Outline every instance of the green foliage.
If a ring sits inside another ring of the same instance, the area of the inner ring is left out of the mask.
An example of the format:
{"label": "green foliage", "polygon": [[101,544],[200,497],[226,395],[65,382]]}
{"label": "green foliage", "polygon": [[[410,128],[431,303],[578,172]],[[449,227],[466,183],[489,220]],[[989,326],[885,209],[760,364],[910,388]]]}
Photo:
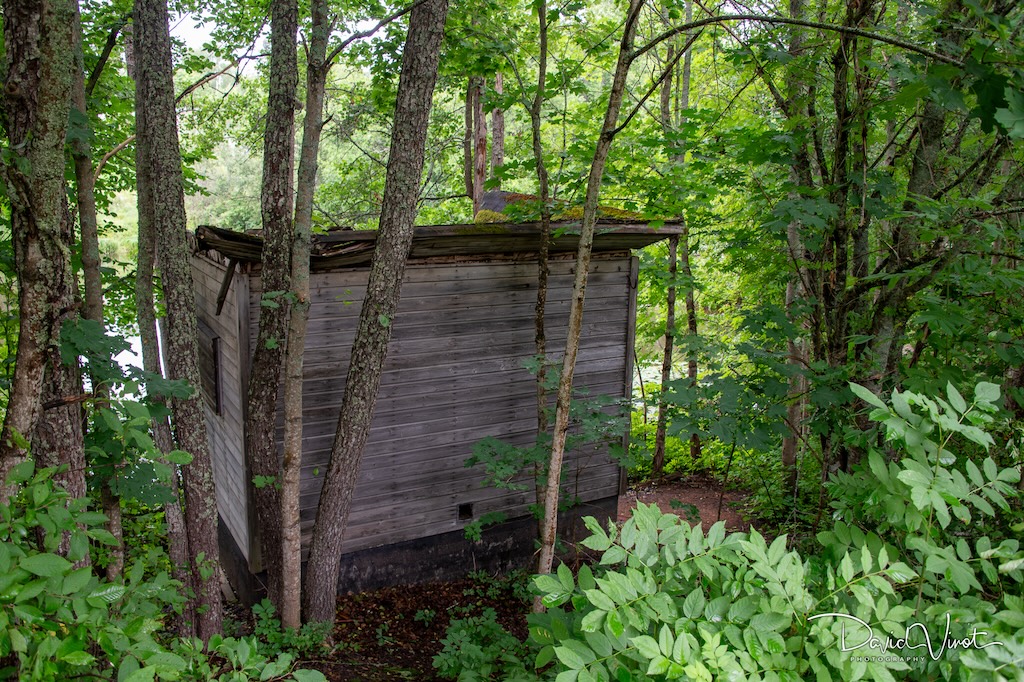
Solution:
{"label": "green foliage", "polygon": [[[201,681],[216,679],[232,682],[291,680],[298,682],[326,682],[326,677],[317,670],[297,668],[296,658],[291,653],[268,653],[256,638],[234,638],[215,635],[210,640],[205,651],[199,639],[176,640],[173,651],[161,656],[161,665],[167,667],[168,679],[179,679]],[[137,671],[125,680],[153,680],[152,672],[147,675],[147,670],[157,667],[147,662],[147,667]]]}
{"label": "green foliage", "polygon": [[69,499],[66,493],[53,485],[51,468],[35,472],[30,461],[13,471],[11,480],[20,484],[18,494],[0,512],[0,658],[15,662],[13,666],[0,672],[0,677],[16,676],[22,679],[52,679],[68,676],[103,676],[113,669],[136,667],[162,648],[153,637],[161,628],[168,609],[179,609],[183,601],[178,584],[162,572],[145,579],[147,563],[153,564],[154,555],[135,562],[127,572],[124,583],[109,583],[96,578],[88,565],[90,541],[113,545],[114,539],[102,526],[106,516],[87,510],[87,499]]}
{"label": "green foliage", "polygon": [[270,600],[265,599],[252,607],[255,619],[254,636],[260,640],[266,655],[288,654],[293,657],[319,657],[329,655],[334,648],[329,645],[332,623],[307,623],[298,628],[282,628],[280,620],[275,617],[276,611]]}
{"label": "green foliage", "polygon": [[[858,386],[852,390],[877,409],[872,413],[905,448],[908,456],[887,465],[877,452],[841,485],[877,490],[875,501],[836,502],[838,516],[848,518],[818,537],[822,549],[803,556],[787,548],[785,535],[768,542],[757,532],[727,534],[721,522],[706,532],[641,503],[627,523],[605,529],[590,518],[584,546],[602,554],[597,568],[582,567],[576,577],[563,565],[556,574],[534,578],[549,612],[531,618],[531,640],[541,648],[535,663],[561,682],[581,680],[696,679],[882,679],[1008,679],[1024,660],[1024,621],[1020,617],[1024,556],[1016,539],[962,538],[973,515],[991,516],[1011,511],[1007,502],[1021,473],[1015,468],[999,468],[992,458],[966,465],[967,476],[950,469],[952,433],[984,446],[991,441],[983,428],[991,419],[999,388],[982,382],[969,403],[950,386],[946,400],[894,393],[891,407]],[[924,656],[921,649],[930,641],[934,649]],[[894,642],[910,636],[909,648]],[[855,620],[861,632],[847,633]],[[949,647],[947,637],[962,643]]]}
{"label": "green foliage", "polygon": [[487,608],[479,615],[452,620],[441,643],[442,651],[434,657],[433,664],[440,676],[462,682],[479,682],[490,680],[510,682],[536,680],[535,676],[526,670],[524,663],[526,648],[524,644],[505,630],[497,621],[495,609]]}
{"label": "green foliage", "polygon": [[138,681],[155,680],[267,680],[290,679],[312,682],[326,679],[318,671],[296,670],[294,656],[261,653],[256,639],[212,638],[205,652],[199,640],[168,640],[162,630],[169,613],[180,610],[184,600],[179,583],[154,568],[167,560],[158,547],[130,565],[123,581],[111,582],[96,577],[88,564],[90,541],[113,545],[114,539],[102,526],[107,517],[87,509],[88,499],[71,499],[52,482],[53,468],[36,471],[31,460],[15,467],[7,480],[19,486],[9,504],[0,507],[0,662],[0,679],[41,680],[90,678]]}

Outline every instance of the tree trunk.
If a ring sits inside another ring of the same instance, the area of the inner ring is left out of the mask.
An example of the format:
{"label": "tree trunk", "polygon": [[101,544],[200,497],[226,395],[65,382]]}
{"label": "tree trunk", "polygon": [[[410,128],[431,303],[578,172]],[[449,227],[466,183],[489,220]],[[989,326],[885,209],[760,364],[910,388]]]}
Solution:
{"label": "tree trunk", "polygon": [[[548,43],[547,0],[539,0],[537,5],[539,46],[537,88],[528,111],[531,121],[532,144],[539,192],[541,226],[538,250],[538,281],[534,315],[535,335],[535,354],[538,360],[536,384],[537,439],[548,433],[548,397],[547,382],[548,372],[545,319],[549,274],[549,257],[551,238],[551,218],[552,210],[548,174],[543,154],[542,123],[541,114],[544,101],[547,69]],[[534,467],[534,501],[539,509],[543,504],[546,494],[546,473],[538,462]],[[538,518],[537,523],[538,538],[543,531],[543,518]],[[540,609],[539,597],[534,598],[534,609]]]}
{"label": "tree trunk", "polygon": [[[651,473],[656,476],[663,472],[667,432],[667,397],[673,362],[677,289],[676,276],[680,267],[685,281],[685,305],[688,333],[693,340],[697,334],[697,324],[693,277],[689,254],[690,248],[689,231],[682,216],[683,228],[680,238],[672,237],[669,242],[669,274],[670,280],[666,300],[666,328],[659,402],[659,408]],[[683,66],[678,83],[675,116],[672,111],[672,76],[667,77],[661,90],[661,124],[664,133],[668,133],[686,120],[683,112],[689,108],[692,51],[688,48],[683,57]],[[698,370],[695,351],[691,348],[687,354],[687,375],[691,387],[695,386]],[[700,435],[693,433],[690,438],[690,456],[693,463],[699,458],[701,451]],[[686,2],[685,20],[688,24],[692,19],[692,2]],[[673,162],[681,166],[685,163],[685,155],[681,153],[674,157]],[[674,55],[671,43],[668,49],[667,61],[671,63]]]}
{"label": "tree trunk", "polygon": [[259,330],[254,349],[248,385],[248,406],[246,422],[246,454],[252,475],[270,481],[255,487],[254,500],[263,568],[266,572],[269,597],[280,614],[283,599],[281,494],[281,464],[275,438],[276,410],[287,341],[288,301],[284,294],[290,287],[291,249],[293,208],[294,118],[297,87],[296,38],[298,13],[296,0],[272,0],[270,86],[264,141],[262,196],[263,249],[260,279],[263,293],[259,317]]}
{"label": "tree trunk", "polygon": [[[156,238],[152,192],[154,183],[150,176],[150,164],[144,157],[144,150],[136,147],[136,184],[138,208],[137,263],[134,291],[144,371],[158,377],[163,376],[154,300],[154,286],[156,255]],[[189,538],[182,508],[178,466],[167,464],[173,470],[169,488],[174,500],[163,505],[168,531],[169,556],[173,578],[181,583],[186,594],[195,592],[191,573],[188,568],[189,554]],[[174,619],[173,629],[180,637],[195,637],[195,602],[187,600],[180,615]],[[166,417],[152,420],[154,444],[162,454],[175,449],[169,422]],[[136,112],[136,128],[145,128],[145,108]],[[126,57],[134,61],[134,55],[129,52]]]}
{"label": "tree trunk", "polygon": [[333,621],[343,536],[359,466],[368,435],[412,238],[430,109],[437,72],[441,39],[448,7],[447,0],[425,0],[412,10],[400,77],[379,232],[348,371],[340,416],[317,513],[307,570],[305,597],[306,620],[316,622]]}
{"label": "tree trunk", "polygon": [[[504,162],[505,138],[505,131],[504,110],[499,106],[492,108],[491,117],[492,129],[491,152],[491,178],[497,182],[496,189],[500,189],[499,171]],[[500,71],[495,74],[493,91],[498,99],[503,95],[503,77]]]}
{"label": "tree trunk", "polygon": [[326,0],[314,0],[311,7],[312,19],[311,35],[307,66],[305,116],[298,174],[294,233],[291,257],[291,284],[295,299],[289,320],[288,345],[285,356],[284,400],[284,451],[281,494],[283,597],[281,611],[281,624],[287,628],[298,628],[301,624],[301,560],[300,493],[303,423],[303,356],[310,303],[310,260],[312,213],[323,115],[326,80],[330,66],[326,59],[330,22]]}
{"label": "tree trunk", "polygon": [[662,367],[661,372],[661,387],[658,404],[658,415],[655,438],[655,444],[652,462],[652,476],[658,476],[663,473],[667,433],[667,418],[668,406],[666,398],[670,384],[675,333],[676,289],[678,237],[674,235],[669,238],[668,270],[670,283],[667,289],[666,302],[666,324]]}
{"label": "tree trunk", "polygon": [[[89,138],[85,133],[72,136],[71,147],[74,164],[76,196],[81,236],[82,263],[85,295],[85,318],[104,326],[102,286],[95,193],[95,183]],[[112,492],[108,478],[100,483],[101,506],[107,518],[107,528],[118,544],[110,549],[110,559],[106,568],[107,579],[112,580],[120,576],[123,569],[124,559],[123,533],[121,519],[120,499]],[[75,53],[75,68],[72,87],[72,105],[80,126],[91,129],[88,116],[80,12],[76,1]],[[93,378],[92,385],[96,398],[102,401],[106,398],[106,388]],[[107,478],[107,471],[100,474]]]}
{"label": "tree trunk", "polygon": [[583,308],[597,217],[598,201],[602,176],[613,140],[618,131],[617,122],[625,89],[639,14],[645,0],[630,0],[629,8],[605,117],[597,143],[588,181],[581,228],[565,349],[558,389],[552,447],[548,468],[548,479],[545,494],[544,517],[538,573],[551,573],[557,530],[557,518],[561,471],[568,428],[573,379],[582,328]]}
{"label": "tree trunk", "polygon": [[[32,444],[33,455],[39,467],[67,467],[65,471],[55,474],[54,481],[70,494],[71,498],[86,498],[86,468],[82,424],[82,408],[79,400],[70,401],[66,398],[80,395],[83,391],[80,369],[77,363],[69,365],[62,362],[59,345],[51,345],[45,350],[46,362],[42,392],[43,411],[33,433]],[[62,325],[77,318],[76,296],[78,289],[71,268],[64,271],[65,277],[59,282],[54,283],[54,327],[58,333]],[[74,229],[65,199],[67,195],[66,190],[63,195],[61,228],[63,241],[69,245],[74,244]],[[62,544],[62,551],[67,549],[66,540]]]}
{"label": "tree trunk", "polygon": [[[474,100],[477,92],[474,77],[468,78],[465,100],[464,125],[463,154],[463,177],[466,194],[470,199],[474,200],[474,113],[475,107]],[[474,201],[473,208],[474,216],[476,211],[476,204]]]}
{"label": "tree trunk", "polygon": [[176,439],[180,448],[192,454],[193,462],[182,467],[189,541],[189,563],[197,599],[197,634],[204,642],[221,630],[220,572],[218,554],[218,519],[213,474],[202,399],[196,387],[200,386],[196,308],[188,247],[186,242],[182,171],[178,139],[167,6],[165,0],[136,0],[134,14],[134,34],[137,53],[136,110],[144,112],[141,121],[137,120],[137,164],[152,184],[148,194],[148,205],[138,208],[151,210],[150,222],[156,233],[167,314],[166,356],[170,379],[184,379],[194,389],[190,397],[173,399],[172,408]]}
{"label": "tree trunk", "polygon": [[485,89],[485,79],[481,77],[476,79],[477,91],[474,100],[474,155],[473,174],[474,178],[473,189],[473,206],[474,214],[479,211],[484,191],[484,185],[487,173],[487,132],[483,101]]}
{"label": "tree trunk", "polygon": [[67,316],[66,283],[72,281],[70,251],[62,226],[65,193],[64,176],[64,147],[70,106],[74,48],[74,3],[67,0],[6,0],[3,7],[4,63],[3,117],[8,139],[7,189],[15,266],[19,284],[19,340],[0,441],[0,503],[6,502],[14,490],[5,483],[11,468],[27,458],[29,442],[42,415],[41,397],[48,349],[59,345],[59,323]]}

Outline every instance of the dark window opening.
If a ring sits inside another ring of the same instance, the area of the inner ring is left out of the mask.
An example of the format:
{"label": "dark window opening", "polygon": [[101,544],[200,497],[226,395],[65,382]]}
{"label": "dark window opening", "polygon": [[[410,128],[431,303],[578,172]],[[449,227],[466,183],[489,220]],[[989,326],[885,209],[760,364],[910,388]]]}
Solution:
{"label": "dark window opening", "polygon": [[473,518],[473,507],[472,503],[460,503],[457,508],[458,518],[461,521],[469,520]]}

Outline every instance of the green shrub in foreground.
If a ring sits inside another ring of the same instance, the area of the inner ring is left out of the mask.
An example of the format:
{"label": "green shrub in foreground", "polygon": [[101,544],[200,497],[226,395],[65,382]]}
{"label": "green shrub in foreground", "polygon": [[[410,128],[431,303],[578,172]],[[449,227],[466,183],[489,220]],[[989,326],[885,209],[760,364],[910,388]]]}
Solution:
{"label": "green shrub in foreground", "polygon": [[[558,682],[665,679],[712,680],[920,680],[1021,679],[1024,650],[1024,600],[1019,596],[1024,560],[1018,541],[971,535],[971,519],[1008,514],[1019,469],[997,467],[993,459],[959,463],[950,448],[955,435],[987,447],[991,443],[983,429],[995,411],[999,388],[981,383],[970,405],[950,386],[949,401],[895,392],[891,409],[872,395],[872,418],[885,424],[891,438],[901,441],[908,455],[886,464],[883,454],[874,452],[846,483],[876,490],[885,502],[854,508],[838,501],[836,529],[818,535],[824,551],[811,557],[787,550],[785,535],[768,544],[756,531],[727,535],[721,522],[705,532],[641,503],[621,529],[611,524],[607,531],[589,518],[590,536],[582,544],[602,554],[597,568],[582,567],[576,577],[563,565],[556,574],[534,578],[549,612],[532,618],[531,641],[541,647],[535,665]],[[956,646],[945,645],[947,621]]]}
{"label": "green shrub in foreground", "polygon": [[308,682],[325,680],[319,671],[294,670],[294,658],[287,653],[273,658],[260,651],[257,640],[213,637],[205,651],[200,640],[168,638],[163,631],[165,617],[182,605],[181,585],[161,570],[147,577],[164,559],[150,556],[133,564],[122,581],[112,582],[97,577],[88,564],[90,541],[111,544],[114,538],[102,526],[107,517],[87,510],[87,499],[69,499],[68,494],[52,483],[53,469],[35,470],[32,461],[15,466],[7,480],[19,488],[8,504],[0,506],[0,679],[37,680],[74,679],[115,679],[121,682],[143,682],[155,680],[268,680],[291,679]]}

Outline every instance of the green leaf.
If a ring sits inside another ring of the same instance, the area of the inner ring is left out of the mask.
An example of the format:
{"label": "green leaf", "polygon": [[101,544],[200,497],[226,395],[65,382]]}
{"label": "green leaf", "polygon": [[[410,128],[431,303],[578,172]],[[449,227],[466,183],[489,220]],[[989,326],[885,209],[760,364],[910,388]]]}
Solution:
{"label": "green leaf", "polygon": [[61,657],[60,660],[74,666],[84,666],[92,664],[96,660],[95,657],[84,651],[73,651]]}
{"label": "green leaf", "polygon": [[388,328],[391,324],[391,319],[386,315],[382,314],[378,316],[378,321],[382,327]]}
{"label": "green leaf", "polygon": [[180,450],[172,450],[164,455],[164,458],[168,463],[178,465],[188,465],[194,460],[190,453]]}
{"label": "green leaf", "polygon": [[1024,93],[1008,86],[1005,91],[1008,107],[996,109],[994,117],[1007,132],[1009,137],[1020,139],[1024,138]]}
{"label": "green leaf", "polygon": [[11,484],[23,483],[29,480],[33,475],[35,468],[35,463],[31,460],[26,460],[11,467],[7,477],[7,482]]}
{"label": "green leaf", "polygon": [[657,641],[647,635],[643,635],[633,639],[632,643],[644,657],[650,660],[660,656],[660,648]]}
{"label": "green leaf", "polygon": [[320,671],[308,669],[296,669],[291,674],[292,678],[298,682],[326,682],[326,678]]}
{"label": "green leaf", "polygon": [[997,402],[1000,397],[1000,387],[996,384],[985,382],[980,382],[975,388],[975,398],[976,402],[993,403]]}
{"label": "green leaf", "polygon": [[65,573],[74,565],[62,557],[54,554],[47,553],[28,556],[20,560],[19,566],[29,572],[37,576],[52,577]]}
{"label": "green leaf", "polygon": [[851,382],[849,386],[852,392],[859,398],[870,405],[884,410],[888,409],[883,401],[877,396],[864,386]]}
{"label": "green leaf", "polygon": [[958,413],[962,414],[967,411],[968,406],[965,400],[953,385],[951,382],[947,382],[946,390],[948,399],[950,404]]}
{"label": "green leaf", "polygon": [[114,603],[124,595],[127,590],[123,585],[109,584],[100,587],[92,592],[87,599],[91,602],[100,602],[110,604]]}
{"label": "green leaf", "polygon": [[596,589],[592,589],[585,592],[588,601],[596,607],[605,611],[613,611],[616,607],[614,601],[601,591]]}

